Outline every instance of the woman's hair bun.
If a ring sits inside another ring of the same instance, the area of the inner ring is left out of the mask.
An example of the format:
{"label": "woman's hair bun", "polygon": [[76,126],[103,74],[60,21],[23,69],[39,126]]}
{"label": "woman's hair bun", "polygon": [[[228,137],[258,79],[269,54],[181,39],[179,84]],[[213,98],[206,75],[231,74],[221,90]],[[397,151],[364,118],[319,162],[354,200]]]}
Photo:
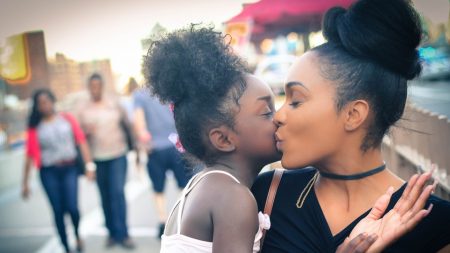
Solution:
{"label": "woman's hair bun", "polygon": [[338,25],[340,22],[343,16],[346,12],[346,9],[345,9],[341,7],[334,7],[330,9],[329,9],[325,15],[323,19],[322,27],[324,37],[330,42],[337,43],[341,43],[338,29]]}
{"label": "woman's hair bun", "polygon": [[323,33],[330,43],[334,43],[341,44],[345,50],[353,56],[374,61],[389,70],[402,76],[407,79],[411,79],[419,75],[421,71],[421,65],[419,59],[417,48],[421,42],[422,31],[419,16],[413,8],[409,0],[359,0],[352,5],[347,11],[339,7],[332,8],[326,13],[323,23]]}

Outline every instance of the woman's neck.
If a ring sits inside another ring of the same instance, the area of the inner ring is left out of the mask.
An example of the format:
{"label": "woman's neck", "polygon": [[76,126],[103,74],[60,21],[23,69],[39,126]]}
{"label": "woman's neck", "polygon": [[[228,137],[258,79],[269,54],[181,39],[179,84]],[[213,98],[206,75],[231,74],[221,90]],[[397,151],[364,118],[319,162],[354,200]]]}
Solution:
{"label": "woman's neck", "polygon": [[55,118],[56,114],[57,113],[53,112],[47,115],[45,115],[42,117],[42,121],[44,122],[48,122],[51,121]]}
{"label": "woman's neck", "polygon": [[[314,192],[326,219],[333,236],[346,227],[359,216],[371,208],[379,197],[386,193],[391,185],[397,190],[403,185],[403,181],[388,170],[385,169],[380,172],[369,176],[354,180],[340,180],[324,177],[319,175],[314,185]],[[319,171],[342,175],[351,175],[366,172],[378,167],[384,163],[380,148],[361,152],[359,149],[349,153],[349,149],[341,149],[340,154],[330,158],[319,164],[315,164]]]}
{"label": "woman's neck", "polygon": [[93,99],[91,100],[93,104],[99,106],[97,105],[102,105],[103,103],[103,99],[99,98],[101,99]]}
{"label": "woman's neck", "polygon": [[[322,190],[345,193],[350,199],[352,194],[370,194],[370,192],[378,194],[383,194],[390,185],[397,189],[401,187],[403,181],[388,170],[384,170],[378,173],[356,180],[341,180],[323,177],[319,176],[315,187],[318,191]],[[376,168],[384,164],[380,148],[372,149],[363,152],[359,149],[352,152],[346,150],[332,158],[328,159],[321,163],[314,165],[318,170],[328,173],[340,175],[352,175],[366,172]]]}
{"label": "woman's neck", "polygon": [[348,175],[361,173],[370,170],[383,164],[384,162],[382,157],[381,150],[377,148],[378,149],[371,149],[364,152],[360,150],[351,151],[343,149],[337,154],[332,156],[325,160],[314,165],[320,171],[335,174],[344,175]]}

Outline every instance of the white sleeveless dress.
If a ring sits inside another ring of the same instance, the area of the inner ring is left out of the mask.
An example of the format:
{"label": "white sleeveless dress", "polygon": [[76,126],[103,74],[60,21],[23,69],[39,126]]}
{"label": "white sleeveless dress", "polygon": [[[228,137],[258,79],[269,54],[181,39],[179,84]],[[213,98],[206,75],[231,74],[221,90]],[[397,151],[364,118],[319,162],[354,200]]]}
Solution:
{"label": "white sleeveless dress", "polygon": [[[180,198],[173,208],[170,214],[169,219],[172,215],[177,205],[179,205],[177,216],[177,233],[172,235],[167,235],[163,234],[162,236],[160,253],[211,253],[213,244],[212,242],[200,240],[183,235],[180,233],[181,229],[181,218],[187,194],[206,176],[210,174],[223,174],[229,176],[238,183],[240,183],[234,176],[227,172],[218,170],[213,170],[194,177],[192,178],[184,189]],[[259,223],[259,228],[255,237],[253,248],[253,252],[260,252],[260,242],[263,235],[263,230],[268,230],[270,227],[270,220],[268,215],[263,215],[260,211],[258,215]]]}

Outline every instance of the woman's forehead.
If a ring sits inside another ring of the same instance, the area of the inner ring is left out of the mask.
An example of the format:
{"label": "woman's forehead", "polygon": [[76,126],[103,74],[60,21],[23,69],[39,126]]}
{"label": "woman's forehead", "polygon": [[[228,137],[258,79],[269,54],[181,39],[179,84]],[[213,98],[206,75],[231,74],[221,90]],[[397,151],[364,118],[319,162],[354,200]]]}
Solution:
{"label": "woman's forehead", "polygon": [[37,100],[45,100],[43,101],[47,100],[51,100],[50,99],[49,95],[45,93],[40,93],[42,94],[39,94],[37,98],[39,99]]}
{"label": "woman's forehead", "polygon": [[301,56],[296,59],[290,68],[287,76],[285,85],[291,83],[296,82],[300,83],[307,88],[313,88],[308,86],[310,86],[319,81],[323,81],[323,77],[320,75],[320,71],[319,64],[317,56],[314,52],[307,52]]}

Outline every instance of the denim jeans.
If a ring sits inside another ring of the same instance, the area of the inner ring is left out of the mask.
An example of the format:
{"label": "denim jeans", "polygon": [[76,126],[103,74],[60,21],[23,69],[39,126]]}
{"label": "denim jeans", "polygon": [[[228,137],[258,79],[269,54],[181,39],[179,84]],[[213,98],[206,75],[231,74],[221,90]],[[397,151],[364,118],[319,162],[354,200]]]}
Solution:
{"label": "denim jeans", "polygon": [[64,214],[68,212],[70,214],[75,232],[76,237],[79,238],[78,229],[80,217],[78,206],[78,177],[77,168],[73,165],[66,166],[56,166],[42,167],[40,171],[40,177],[44,188],[54,213],[54,218],[60,239],[67,253],[69,250],[64,221]]}
{"label": "denim jeans", "polygon": [[148,159],[147,167],[148,173],[152,182],[154,192],[159,193],[163,193],[165,185],[166,177],[166,173],[168,169],[171,169],[173,172],[179,187],[181,189],[185,187],[190,178],[188,175],[189,173],[186,164],[181,155],[175,147],[170,147],[165,149],[159,150],[153,150]]}
{"label": "denim jeans", "polygon": [[120,242],[128,238],[128,232],[126,220],[126,203],[124,189],[126,179],[127,163],[126,156],[124,155],[114,159],[103,161],[95,161],[97,168],[97,172],[96,177],[100,193],[103,210],[107,229],[108,229],[110,238],[118,242]]}

